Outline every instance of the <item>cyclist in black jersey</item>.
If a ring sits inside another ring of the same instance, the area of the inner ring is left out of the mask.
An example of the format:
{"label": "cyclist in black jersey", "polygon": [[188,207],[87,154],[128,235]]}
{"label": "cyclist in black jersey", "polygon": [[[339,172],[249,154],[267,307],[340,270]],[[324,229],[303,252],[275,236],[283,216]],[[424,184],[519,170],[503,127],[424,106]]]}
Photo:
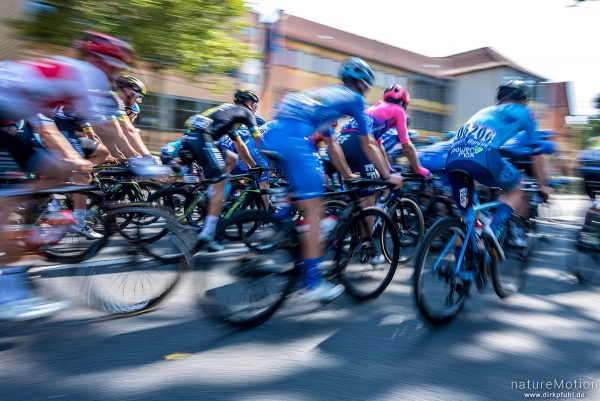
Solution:
{"label": "cyclist in black jersey", "polygon": [[234,96],[234,104],[227,103],[207,110],[200,115],[193,115],[188,121],[189,134],[185,136],[182,142],[182,149],[190,153],[203,169],[206,177],[214,182],[210,195],[207,214],[203,230],[198,236],[198,240],[207,243],[209,250],[216,251],[222,250],[223,246],[213,241],[217,222],[223,208],[224,196],[227,175],[237,163],[237,155],[233,152],[216,146],[214,142],[223,136],[228,135],[232,140],[235,148],[244,163],[251,167],[257,166],[244,142],[236,132],[241,125],[247,126],[257,144],[260,144],[261,137],[254,114],[257,108],[259,100],[258,96],[251,90],[237,90]]}

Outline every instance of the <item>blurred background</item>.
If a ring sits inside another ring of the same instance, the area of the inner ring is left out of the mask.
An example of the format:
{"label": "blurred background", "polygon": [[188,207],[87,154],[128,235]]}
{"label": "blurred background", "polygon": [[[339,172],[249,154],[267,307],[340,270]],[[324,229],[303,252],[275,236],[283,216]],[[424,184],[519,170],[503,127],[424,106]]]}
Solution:
{"label": "blurred background", "polygon": [[[278,9],[278,1],[266,6],[264,1],[223,0],[218,2],[207,0],[129,1],[50,0],[46,1],[2,0],[0,4],[0,60],[72,53],[70,45],[82,30],[91,29],[115,35],[129,41],[137,51],[138,61],[131,73],[143,80],[149,90],[137,123],[150,150],[158,150],[160,146],[179,137],[189,116],[225,101],[231,101],[232,92],[237,88],[253,89],[261,95],[260,115],[269,119],[277,102],[285,93],[336,82],[339,62],[352,54],[363,58],[375,69],[376,83],[367,100],[372,103],[379,99],[385,87],[395,83],[408,87],[412,99],[410,107],[411,127],[430,142],[457,128],[481,107],[492,103],[496,87],[501,83],[513,79],[522,79],[534,87],[534,108],[539,117],[541,128],[555,130],[562,154],[558,168],[566,175],[572,174],[576,151],[594,142],[592,138],[600,134],[599,116],[575,116],[572,83],[555,81],[524,68],[517,60],[511,60],[492,47],[482,47],[443,57],[430,57],[295,16]],[[600,97],[594,106],[600,108]]]}

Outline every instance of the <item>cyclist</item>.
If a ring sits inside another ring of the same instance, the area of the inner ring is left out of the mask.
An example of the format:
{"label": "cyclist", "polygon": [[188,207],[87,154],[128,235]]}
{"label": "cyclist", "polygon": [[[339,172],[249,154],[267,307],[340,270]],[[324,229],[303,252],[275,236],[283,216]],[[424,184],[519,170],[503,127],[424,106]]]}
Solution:
{"label": "cyclist", "polygon": [[121,75],[116,78],[117,93],[120,99],[123,103],[126,113],[132,123],[136,120],[140,110],[139,105],[143,102],[143,97],[147,94],[145,86],[142,81],[135,77],[130,75]]}
{"label": "cyclist", "polygon": [[[320,163],[316,155],[316,151],[306,138],[323,126],[344,116],[355,117],[360,132],[368,132],[368,126],[364,113],[365,106],[364,95],[374,83],[374,74],[370,66],[360,58],[351,58],[343,63],[339,71],[339,77],[343,84],[329,86],[299,93],[293,93],[286,95],[279,105],[276,115],[277,124],[270,130],[265,146],[282,154],[281,166],[289,182],[296,200],[295,205],[300,210],[310,226],[308,232],[302,237],[303,257],[303,282],[307,291],[305,295],[307,301],[330,301],[338,297],[344,290],[343,285],[334,285],[322,280],[319,269],[322,253],[319,237],[319,223],[322,209],[321,202],[324,180]],[[354,176],[347,165],[338,144],[329,137],[325,137],[332,162],[345,179]],[[401,184],[401,178],[392,176],[384,170],[383,178],[397,185]]]}
{"label": "cyclist", "polygon": [[[193,157],[204,170],[204,175],[213,182],[209,196],[208,209],[204,226],[197,239],[207,244],[209,251],[219,251],[225,248],[214,239],[217,221],[223,207],[225,188],[228,173],[234,168],[239,155],[248,167],[257,167],[256,163],[250,154],[244,142],[236,132],[239,127],[243,125],[247,127],[255,141],[259,142],[261,137],[254,114],[258,106],[259,98],[252,90],[237,90],[234,96],[234,103],[225,103],[189,118],[187,124],[189,132],[182,140],[182,150],[190,153]],[[229,136],[238,154],[225,149],[220,149],[213,143],[225,135]]]}
{"label": "cyclist", "polygon": [[114,158],[122,160],[131,159],[141,156],[149,160],[154,160],[139,134],[127,116],[124,106],[113,89],[116,85],[116,79],[119,72],[128,68],[133,59],[134,51],[128,43],[112,36],[96,32],[86,31],[84,38],[75,42],[76,46],[80,51],[82,60],[78,63],[85,64],[95,72],[90,75],[90,81],[93,76],[92,86],[97,97],[104,98],[108,104],[100,111],[104,118],[90,122],[94,131],[106,146]]}
{"label": "cyclist", "polygon": [[[82,172],[83,165],[67,160],[57,160],[48,150],[34,147],[31,141],[25,141],[18,134],[18,120],[25,118],[35,122],[38,113],[49,114],[56,105],[62,104],[81,111],[82,117],[91,120],[99,117],[96,111],[106,106],[105,98],[96,96],[93,90],[94,71],[83,64],[64,58],[56,58],[39,61],[27,61],[7,62],[0,65],[0,142],[9,152],[24,171],[33,171],[45,178],[31,183],[33,191],[58,185],[68,179],[74,170]],[[26,267],[12,267],[0,266],[0,319],[26,320],[49,315],[63,308],[64,303],[53,303],[34,297],[27,281]],[[5,237],[4,222],[16,206],[10,199],[0,197],[0,233],[5,254],[2,260],[17,261],[23,256],[16,254],[9,239]],[[49,138],[64,138],[50,119],[38,118],[42,131],[47,132]],[[30,238],[31,242],[53,241],[47,238]],[[64,216],[64,223],[71,224],[72,220]]]}
{"label": "cyclist", "polygon": [[[467,207],[467,195],[471,188],[465,188],[465,182],[453,172],[467,171],[477,182],[489,187],[498,187],[504,190],[502,202],[496,210],[491,225],[492,239],[497,247],[505,226],[513,210],[519,211],[523,210],[523,192],[521,188],[521,176],[512,164],[504,160],[500,155],[499,148],[521,130],[527,131],[529,146],[537,144],[536,123],[528,106],[530,89],[523,81],[511,81],[498,87],[496,96],[497,104],[483,109],[478,112],[459,128],[447,158],[446,167],[455,200],[460,209]],[[548,194],[543,156],[532,156],[534,174],[539,181],[541,193]],[[512,232],[511,240],[515,246],[526,246],[525,234]]]}
{"label": "cyclist", "polygon": [[[381,177],[393,170],[388,162],[386,153],[381,144],[383,134],[394,127],[403,150],[403,154],[407,156],[413,170],[418,174],[428,178],[431,174],[428,169],[421,166],[418,155],[409,137],[406,122],[406,109],[410,101],[410,97],[406,89],[399,85],[393,85],[385,89],[382,100],[370,107],[365,111],[371,130],[371,134],[359,131],[356,120],[352,119],[343,127],[336,140],[340,143],[346,159],[352,170],[359,173],[364,178],[377,178],[377,171]],[[361,191],[362,203],[364,207],[373,206],[375,202],[374,193],[374,188],[366,188]]]}

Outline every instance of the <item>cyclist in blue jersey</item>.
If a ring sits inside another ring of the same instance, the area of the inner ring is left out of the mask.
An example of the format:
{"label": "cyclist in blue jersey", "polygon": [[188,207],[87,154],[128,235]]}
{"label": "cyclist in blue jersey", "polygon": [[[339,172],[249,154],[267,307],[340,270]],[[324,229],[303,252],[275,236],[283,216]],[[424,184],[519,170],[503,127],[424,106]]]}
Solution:
{"label": "cyclist in blue jersey", "polygon": [[[446,167],[455,200],[460,209],[467,207],[467,197],[468,189],[460,176],[452,173],[463,171],[467,172],[477,181],[486,186],[501,188],[504,192],[501,205],[496,209],[491,226],[496,245],[512,212],[516,211],[521,214],[525,214],[520,174],[513,165],[502,158],[498,148],[522,130],[526,132],[528,137],[528,145],[537,145],[536,124],[528,106],[530,89],[521,81],[512,81],[504,85],[499,86],[497,92],[497,105],[481,109],[465,124],[459,128],[447,158]],[[533,170],[543,193],[548,194],[543,156],[532,156]],[[527,244],[521,233],[511,233],[511,244],[518,246]]]}
{"label": "cyclist in blue jersey", "polygon": [[[322,253],[319,237],[319,224],[322,208],[321,202],[324,180],[321,165],[316,154],[316,149],[306,138],[322,127],[344,116],[355,117],[359,132],[368,132],[368,126],[364,112],[365,106],[364,94],[374,83],[375,78],[371,67],[360,58],[351,58],[342,64],[338,73],[343,85],[334,85],[298,93],[290,93],[281,101],[275,117],[278,123],[270,130],[269,139],[265,143],[266,148],[278,151],[283,157],[281,166],[290,184],[292,193],[296,198],[295,206],[300,209],[310,226],[308,232],[302,237],[303,257],[303,282],[306,289],[305,300],[310,301],[330,301],[338,297],[344,290],[343,285],[336,285],[323,281],[319,269]],[[330,137],[324,139],[327,143],[331,161],[345,179],[353,176],[338,145]],[[401,178],[392,176],[388,173],[381,177],[397,185],[401,185]]]}

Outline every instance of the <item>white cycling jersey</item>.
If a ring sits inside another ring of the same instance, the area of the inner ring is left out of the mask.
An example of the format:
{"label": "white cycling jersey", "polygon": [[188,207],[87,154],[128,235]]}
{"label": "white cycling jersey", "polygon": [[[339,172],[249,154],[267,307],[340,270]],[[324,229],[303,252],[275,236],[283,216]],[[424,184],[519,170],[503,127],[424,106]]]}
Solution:
{"label": "white cycling jersey", "polygon": [[11,120],[26,119],[39,113],[48,114],[55,107],[61,105],[67,110],[92,123],[103,120],[105,116],[115,115],[118,111],[118,106],[111,92],[111,85],[106,75],[96,67],[89,63],[82,61],[64,57],[56,57],[33,61],[25,60],[4,62],[0,64],[0,120]]}

